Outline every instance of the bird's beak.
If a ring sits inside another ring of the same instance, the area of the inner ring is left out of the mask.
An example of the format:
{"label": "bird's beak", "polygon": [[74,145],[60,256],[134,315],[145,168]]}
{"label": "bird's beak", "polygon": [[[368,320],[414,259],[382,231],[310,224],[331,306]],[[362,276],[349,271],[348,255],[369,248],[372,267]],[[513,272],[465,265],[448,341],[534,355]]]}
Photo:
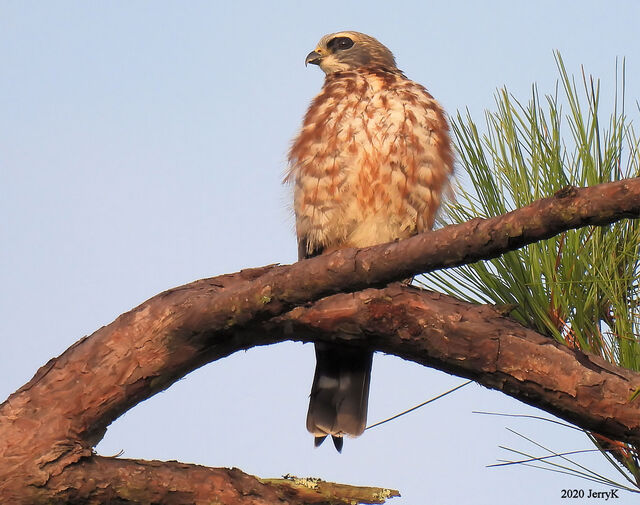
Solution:
{"label": "bird's beak", "polygon": [[305,62],[305,66],[306,66],[310,63],[315,65],[319,65],[322,58],[322,55],[316,51],[311,51],[306,57]]}

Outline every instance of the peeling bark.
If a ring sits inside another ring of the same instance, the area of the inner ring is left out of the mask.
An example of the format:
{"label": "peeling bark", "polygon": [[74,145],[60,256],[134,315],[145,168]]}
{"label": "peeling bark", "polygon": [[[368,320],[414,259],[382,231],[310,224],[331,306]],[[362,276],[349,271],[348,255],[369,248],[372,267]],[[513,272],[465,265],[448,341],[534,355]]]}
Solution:
{"label": "peeling bark", "polygon": [[360,344],[456,375],[471,379],[489,388],[499,390],[524,402],[547,411],[588,430],[603,434],[611,438],[640,444],[640,401],[630,401],[631,396],[640,386],[640,373],[613,365],[598,356],[567,347],[553,339],[538,333],[501,314],[499,310],[489,305],[473,305],[442,294],[396,284],[383,289],[368,289],[357,293],[336,295],[319,301],[309,307],[299,307],[287,314],[262,325],[259,331],[269,331],[273,336],[279,327],[286,329],[286,334],[305,336],[305,340],[329,340],[337,334],[344,339],[347,332],[353,344]]}
{"label": "peeling bark", "polygon": [[[639,408],[627,399],[640,385],[640,375],[605,363],[602,359],[566,348],[550,339],[522,327],[487,306],[473,306],[439,295],[399,286],[339,295],[334,293],[359,291],[367,286],[380,286],[421,272],[462,264],[495,256],[569,229],[590,224],[604,225],[626,217],[640,217],[640,179],[631,179],[583,189],[573,188],[500,217],[484,220],[478,219],[398,242],[359,250],[346,249],[286,266],[271,266],[203,280],[161,293],[80,341],[42,367],[30,381],[0,405],[0,497],[12,503],[104,503],[120,474],[122,483],[116,503],[157,502],[147,497],[160,493],[157,503],[170,503],[170,493],[162,495],[160,471],[195,473],[199,467],[98,458],[90,450],[102,437],[107,426],[128,409],[165,388],[195,368],[242,349],[289,339],[330,341],[337,329],[356,345],[363,345],[470,378],[547,410],[585,428],[616,439],[640,443]],[[138,481],[117,470],[137,464],[148,495],[142,496]],[[283,503],[304,503],[289,492],[278,498]],[[204,469],[214,481],[227,470]],[[297,307],[329,295],[334,295],[307,307]],[[283,486],[272,481],[260,481],[265,487]],[[208,490],[221,502],[222,491]],[[80,493],[72,483],[85,482]],[[272,492],[257,486],[262,497]],[[227,484],[236,478],[227,472]]]}
{"label": "peeling bark", "polygon": [[292,477],[282,479],[262,480],[234,468],[212,468],[176,462],[130,460],[94,456],[69,466],[63,474],[52,478],[37,501],[30,503],[64,504],[75,503],[90,504],[159,503],[167,505],[208,505],[214,503],[221,505],[264,505],[278,503],[295,505],[332,503],[350,505],[354,503],[384,503],[387,498],[399,496],[398,491],[389,489],[339,485],[315,479],[304,479]]}

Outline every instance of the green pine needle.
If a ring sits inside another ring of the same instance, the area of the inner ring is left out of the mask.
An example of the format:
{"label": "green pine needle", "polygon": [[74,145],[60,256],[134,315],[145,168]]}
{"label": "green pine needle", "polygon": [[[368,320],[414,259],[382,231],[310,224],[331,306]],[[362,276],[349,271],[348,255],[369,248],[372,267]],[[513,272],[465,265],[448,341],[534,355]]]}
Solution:
{"label": "green pine needle", "polygon": [[[560,54],[555,54],[560,79],[553,94],[541,97],[535,85],[528,103],[521,103],[504,88],[496,94],[496,112],[486,112],[484,126],[479,128],[468,112],[452,118],[452,129],[464,178],[469,180],[456,191],[456,198],[445,206],[443,222],[458,223],[477,217],[493,217],[551,195],[569,185],[588,186],[640,175],[640,143],[625,112],[623,62],[621,85],[617,84],[609,119],[601,118],[600,82],[582,72],[579,86],[567,72]],[[623,220],[608,226],[584,228],[567,232],[490,260],[427,274],[417,282],[468,301],[515,307],[510,315],[523,324],[573,347],[598,354],[608,361],[640,372],[640,220]],[[609,458],[612,463],[632,474],[636,483],[640,472],[636,460],[622,464],[620,458]],[[637,449],[627,446],[631,454],[638,454]]]}

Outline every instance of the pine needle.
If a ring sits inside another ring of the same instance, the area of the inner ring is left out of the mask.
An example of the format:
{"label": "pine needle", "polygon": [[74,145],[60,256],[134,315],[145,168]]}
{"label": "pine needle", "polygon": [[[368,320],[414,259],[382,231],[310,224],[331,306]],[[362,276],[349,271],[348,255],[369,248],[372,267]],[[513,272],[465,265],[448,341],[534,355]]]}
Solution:
{"label": "pine needle", "polygon": [[443,397],[458,390],[467,385],[474,382],[470,380],[463,383],[422,403],[402,412],[391,417],[371,425],[364,430],[368,430],[381,425],[396,419],[418,409]]}
{"label": "pine needle", "polygon": [[[553,194],[568,185],[586,186],[640,176],[640,139],[635,133],[625,102],[626,62],[616,63],[615,92],[610,104],[605,103],[598,80],[581,68],[578,79],[569,75],[560,53],[555,53],[559,79],[552,93],[543,96],[534,84],[528,101],[519,100],[505,89],[497,90],[495,111],[486,111],[483,125],[477,125],[468,110],[459,112],[451,120],[462,180],[469,181],[458,189],[455,200],[448,202],[438,223],[460,223],[476,217],[493,217]],[[605,227],[589,227],[567,232],[490,260],[427,274],[416,281],[428,289],[435,289],[467,301],[517,307],[509,314],[522,324],[572,347],[597,354],[616,365],[640,372],[640,220],[624,220]],[[602,455],[624,475],[632,473],[640,484],[640,468],[637,457],[613,457],[605,450]],[[621,443],[621,454],[638,455],[637,447]],[[631,394],[630,401],[635,401],[640,391]],[[611,112],[607,116],[600,111],[604,108]],[[638,101],[635,112],[640,113]]]}

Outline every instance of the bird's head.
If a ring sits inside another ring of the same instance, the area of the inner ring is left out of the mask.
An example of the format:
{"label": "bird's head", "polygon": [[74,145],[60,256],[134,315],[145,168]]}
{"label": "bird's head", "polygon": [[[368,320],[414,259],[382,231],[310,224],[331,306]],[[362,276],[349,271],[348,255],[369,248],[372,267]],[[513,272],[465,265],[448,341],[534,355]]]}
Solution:
{"label": "bird's head", "polygon": [[363,33],[352,31],[344,31],[326,35],[319,41],[314,51],[308,54],[305,60],[305,65],[310,63],[317,65],[327,74],[348,70],[353,70],[365,66],[372,66],[392,70],[396,69],[395,59],[390,50],[374,38]]}

